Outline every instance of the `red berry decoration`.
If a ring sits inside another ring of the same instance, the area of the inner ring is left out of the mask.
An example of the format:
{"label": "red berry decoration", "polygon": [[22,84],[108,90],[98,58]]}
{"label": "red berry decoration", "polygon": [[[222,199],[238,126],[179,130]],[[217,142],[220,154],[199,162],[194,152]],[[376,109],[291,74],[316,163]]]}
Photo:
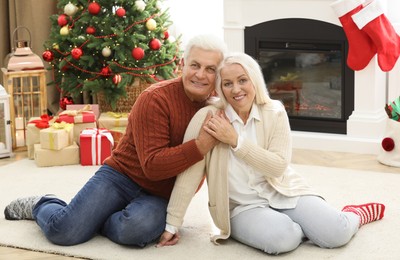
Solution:
{"label": "red berry decoration", "polygon": [[92,26],[88,26],[86,29],[86,33],[89,34],[95,34],[96,30],[96,28]]}
{"label": "red berry decoration", "polygon": [[118,85],[121,81],[122,80],[122,76],[120,74],[116,74],[116,76],[115,74],[112,80],[115,85]]}
{"label": "red berry decoration", "polygon": [[83,54],[83,53],[82,49],[78,48],[73,48],[75,49],[72,49],[71,53],[72,57],[76,60],[79,60],[80,58]]}
{"label": "red berry decoration", "polygon": [[136,60],[140,60],[144,58],[145,54],[143,49],[139,47],[137,47],[133,49],[132,52],[132,57],[136,59]]}
{"label": "red berry decoration", "polygon": [[392,151],[394,149],[395,145],[395,143],[393,139],[389,137],[387,137],[383,139],[381,144],[383,149],[388,152]]}
{"label": "red berry decoration", "polygon": [[121,17],[125,16],[126,12],[124,8],[118,8],[116,12],[116,15],[120,17]]}
{"label": "red berry decoration", "polygon": [[164,31],[164,40],[167,40],[169,37],[169,32],[168,31]]}
{"label": "red berry decoration", "polygon": [[158,50],[160,49],[162,44],[161,45],[161,41],[155,38],[153,39],[149,42],[149,47],[153,50]]}
{"label": "red berry decoration", "polygon": [[88,9],[89,13],[93,15],[97,15],[101,10],[101,8],[100,4],[97,3],[97,2],[93,2],[89,4]]}
{"label": "red berry decoration", "polygon": [[54,55],[52,51],[47,50],[45,51],[44,51],[42,55],[43,59],[47,62],[51,62],[54,58]]}
{"label": "red berry decoration", "polygon": [[64,96],[60,99],[59,104],[61,109],[65,110],[67,105],[72,104],[74,104],[72,97],[66,96]]}
{"label": "red berry decoration", "polygon": [[62,27],[68,24],[68,19],[67,15],[63,14],[59,15],[59,16],[57,20],[59,26]]}
{"label": "red berry decoration", "polygon": [[110,76],[111,72],[111,69],[108,67],[104,67],[100,70],[102,71],[100,72],[102,76],[106,77]]}

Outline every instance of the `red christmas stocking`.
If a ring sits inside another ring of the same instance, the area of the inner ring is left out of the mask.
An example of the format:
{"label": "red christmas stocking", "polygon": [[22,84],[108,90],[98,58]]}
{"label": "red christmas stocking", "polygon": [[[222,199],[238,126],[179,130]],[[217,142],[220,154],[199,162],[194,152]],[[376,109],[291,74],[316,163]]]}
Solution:
{"label": "red christmas stocking", "polygon": [[391,70],[394,66],[400,54],[400,40],[399,36],[385,15],[384,16],[383,10],[379,3],[379,1],[375,0],[366,6],[360,11],[352,16],[353,21],[355,22],[359,29],[368,34],[374,44],[377,48],[378,58],[378,63],[381,69],[386,72]]}
{"label": "red christmas stocking", "polygon": [[358,12],[363,8],[362,3],[365,1],[357,0],[338,0],[331,4],[331,6],[340,20],[349,43],[349,48],[347,60],[347,64],[351,69],[356,70],[361,70],[366,67],[377,52],[376,46],[373,43],[369,36],[365,32],[360,30],[354,22],[351,17]]}

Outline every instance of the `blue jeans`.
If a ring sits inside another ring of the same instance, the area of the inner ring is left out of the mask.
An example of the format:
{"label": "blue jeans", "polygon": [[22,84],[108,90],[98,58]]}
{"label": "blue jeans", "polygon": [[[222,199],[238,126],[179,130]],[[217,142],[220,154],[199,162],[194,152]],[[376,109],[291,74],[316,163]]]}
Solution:
{"label": "blue jeans", "polygon": [[107,237],[116,243],[124,245],[132,245],[143,247],[157,239],[165,229],[167,200],[156,196],[148,195],[141,187],[126,176],[120,173],[109,166],[103,165],[68,204],[61,200],[53,197],[42,197],[33,210],[33,216],[45,235],[52,243],[65,246],[74,245],[87,241],[99,233]]}

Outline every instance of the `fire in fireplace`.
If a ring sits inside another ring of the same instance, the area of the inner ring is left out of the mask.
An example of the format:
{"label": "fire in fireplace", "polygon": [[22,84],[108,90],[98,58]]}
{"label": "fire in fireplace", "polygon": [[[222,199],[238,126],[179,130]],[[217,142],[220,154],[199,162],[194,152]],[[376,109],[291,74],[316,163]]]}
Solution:
{"label": "fire in fireplace", "polygon": [[262,68],[269,92],[272,98],[281,100],[285,106],[288,113],[292,130],[315,132],[346,134],[346,122],[354,108],[354,72],[346,64],[348,45],[346,37],[342,28],[336,25],[312,19],[291,18],[285,19],[273,20],[245,28],[245,52],[257,59]]}

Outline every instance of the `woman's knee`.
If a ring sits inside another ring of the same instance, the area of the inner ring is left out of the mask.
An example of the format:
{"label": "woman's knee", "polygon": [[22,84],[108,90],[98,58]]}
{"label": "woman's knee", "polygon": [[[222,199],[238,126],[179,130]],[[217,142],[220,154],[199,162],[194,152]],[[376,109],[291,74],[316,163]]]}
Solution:
{"label": "woman's knee", "polygon": [[255,248],[259,249],[268,254],[275,255],[292,251],[298,247],[301,243],[304,237],[304,235],[299,225],[293,222],[293,225],[279,228],[275,227],[271,228],[268,228],[261,232],[235,232],[235,230],[232,230],[232,237],[242,243]]}
{"label": "woman's knee", "polygon": [[284,230],[275,230],[275,232],[270,233],[266,238],[264,245],[263,251],[269,254],[277,255],[283,253],[289,252],[294,250],[300,245],[302,241],[304,236],[301,228],[297,225],[293,225],[293,227],[288,230],[282,231]]}

